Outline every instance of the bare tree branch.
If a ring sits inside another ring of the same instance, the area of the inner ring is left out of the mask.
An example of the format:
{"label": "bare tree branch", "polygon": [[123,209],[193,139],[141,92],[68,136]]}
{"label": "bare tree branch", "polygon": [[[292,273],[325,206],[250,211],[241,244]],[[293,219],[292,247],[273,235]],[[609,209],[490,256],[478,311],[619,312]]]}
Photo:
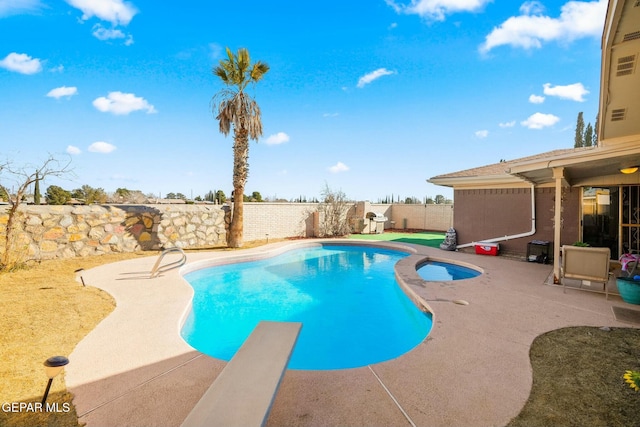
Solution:
{"label": "bare tree branch", "polygon": [[0,164],[0,178],[9,175],[11,181],[14,181],[18,186],[15,194],[11,194],[8,187],[0,182],[0,190],[7,194],[10,206],[8,219],[4,236],[4,251],[0,265],[0,270],[4,269],[8,270],[14,267],[19,261],[13,254],[14,250],[13,245],[17,231],[16,226],[17,211],[28,188],[32,184],[37,180],[41,180],[50,177],[58,177],[72,173],[70,166],[71,162],[71,157],[67,162],[63,162],[51,155],[40,165],[36,166],[28,164],[21,167],[15,167],[8,159],[4,164]]}

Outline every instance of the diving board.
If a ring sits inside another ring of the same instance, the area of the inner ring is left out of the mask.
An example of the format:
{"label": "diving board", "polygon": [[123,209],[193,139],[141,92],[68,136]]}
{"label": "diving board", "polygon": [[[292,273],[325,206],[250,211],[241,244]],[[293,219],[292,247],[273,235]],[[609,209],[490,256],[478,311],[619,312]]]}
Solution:
{"label": "diving board", "polygon": [[266,421],[302,326],[300,322],[283,322],[261,321],[182,423],[182,427],[206,427],[224,426],[229,427],[240,426],[247,427],[264,425]]}

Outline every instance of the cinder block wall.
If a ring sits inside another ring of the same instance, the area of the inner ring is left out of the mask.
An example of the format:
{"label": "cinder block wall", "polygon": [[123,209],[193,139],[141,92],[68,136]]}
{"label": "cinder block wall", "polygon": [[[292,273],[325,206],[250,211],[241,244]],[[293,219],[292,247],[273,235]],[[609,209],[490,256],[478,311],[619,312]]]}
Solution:
{"label": "cinder block wall", "polygon": [[256,202],[244,202],[244,241],[264,240],[268,237],[273,238],[302,237],[314,237],[313,222],[312,214],[318,210],[318,204],[314,203],[278,203]]}
{"label": "cinder block wall", "polygon": [[[372,211],[383,213],[390,220],[385,223],[386,228],[404,229],[402,228],[436,231],[447,231],[453,224],[453,204],[448,204],[371,204]],[[393,227],[390,221],[394,222]]]}

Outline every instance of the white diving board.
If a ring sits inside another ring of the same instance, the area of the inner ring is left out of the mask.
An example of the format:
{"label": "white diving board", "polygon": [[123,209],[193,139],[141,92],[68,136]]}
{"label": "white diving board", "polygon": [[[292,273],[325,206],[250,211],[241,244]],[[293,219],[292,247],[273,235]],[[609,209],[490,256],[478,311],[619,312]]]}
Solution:
{"label": "white diving board", "polygon": [[229,427],[240,426],[244,427],[261,426],[265,424],[303,323],[295,322],[283,322],[261,321],[182,423],[180,427],[211,427],[222,426]]}

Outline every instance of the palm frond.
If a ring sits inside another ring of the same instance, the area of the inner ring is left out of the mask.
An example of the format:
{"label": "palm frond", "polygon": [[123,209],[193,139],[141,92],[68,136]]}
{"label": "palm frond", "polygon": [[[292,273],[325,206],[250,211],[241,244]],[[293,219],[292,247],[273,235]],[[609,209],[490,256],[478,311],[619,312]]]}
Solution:
{"label": "palm frond", "polygon": [[253,66],[250,73],[250,78],[252,82],[257,82],[263,78],[264,74],[266,74],[269,70],[269,66],[265,63],[260,61],[256,61],[253,65]]}

